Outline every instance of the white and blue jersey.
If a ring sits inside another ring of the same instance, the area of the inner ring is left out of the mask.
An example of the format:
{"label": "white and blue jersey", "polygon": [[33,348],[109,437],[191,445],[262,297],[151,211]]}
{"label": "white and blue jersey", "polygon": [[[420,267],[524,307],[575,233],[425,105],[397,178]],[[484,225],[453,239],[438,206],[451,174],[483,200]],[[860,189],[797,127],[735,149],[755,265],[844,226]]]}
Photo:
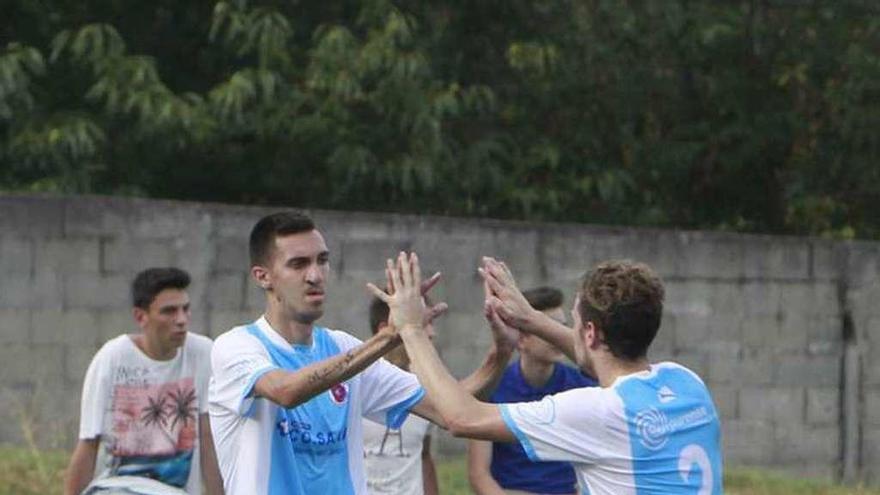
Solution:
{"label": "white and blue jersey", "polygon": [[291,345],[271,328],[264,317],[253,324],[235,328],[217,338],[212,351],[212,375],[209,391],[209,410],[218,459],[226,494],[274,494],[297,495],[313,494],[366,495],[361,427],[363,416],[398,429],[410,410],[425,394],[414,376],[381,359],[354,377],[294,408],[283,408],[266,399],[253,397],[254,383],[267,372],[278,369],[293,371],[347,351],[361,344],[359,340],[343,332],[314,327],[311,345]]}
{"label": "white and blue jersey", "polygon": [[719,419],[708,389],[695,373],[675,363],[652,364],[651,370],[620,377],[608,388],[579,388],[546,397],[539,401],[499,405],[503,419],[533,461],[564,461],[572,463],[580,485],[594,495],[714,495],[722,493],[722,463]]}

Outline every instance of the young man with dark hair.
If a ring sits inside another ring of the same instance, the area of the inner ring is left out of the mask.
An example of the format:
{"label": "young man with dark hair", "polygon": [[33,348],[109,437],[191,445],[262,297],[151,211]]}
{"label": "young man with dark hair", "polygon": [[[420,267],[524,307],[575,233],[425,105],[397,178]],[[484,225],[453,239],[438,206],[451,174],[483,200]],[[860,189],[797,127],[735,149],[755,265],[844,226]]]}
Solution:
{"label": "young man with dark hair", "polygon": [[[368,491],[370,495],[438,495],[439,489],[435,466],[431,451],[432,426],[430,422],[418,416],[410,415],[399,428],[393,428],[364,418],[363,428],[364,465]],[[389,307],[382,301],[374,297],[369,307],[370,327],[373,335],[385,330],[388,325]],[[399,368],[409,371],[410,361],[403,346],[398,346],[387,353],[384,358]],[[424,327],[429,336],[433,339],[434,332],[433,325],[429,323]]]}
{"label": "young man with dark hair", "polygon": [[[210,390],[210,414],[226,492],[293,495],[322,493],[366,495],[360,418],[367,417],[392,427],[399,427],[410,411],[442,424],[433,400],[427,399],[415,376],[379,358],[402,342],[395,327],[389,325],[363,343],[345,332],[318,327],[315,323],[323,314],[331,256],[323,237],[308,217],[297,213],[276,213],[259,220],[251,232],[251,276],[264,291],[266,302],[265,314],[252,324],[237,327],[217,338],[212,353],[212,376]],[[498,338],[482,367],[473,374],[469,392],[476,392],[490,385],[501,374],[513,347]],[[424,310],[427,323],[446,306],[441,304]],[[423,293],[438,280],[437,275],[419,288],[419,304],[424,304]]]}
{"label": "young man with dark hair", "polygon": [[[470,440],[468,452],[468,472],[471,486],[478,495],[576,494],[576,476],[570,464],[561,462],[532,462],[520,444],[513,443]],[[517,344],[519,356],[506,370],[497,388],[490,398],[491,403],[507,403],[535,401],[547,396],[574,388],[596,386],[595,380],[560,362],[563,357],[562,351],[536,336],[521,331]],[[532,308],[561,323],[565,322],[565,314],[562,308],[564,297],[560,290],[549,287],[538,287],[522,292]]]}
{"label": "young man with dark hair", "polygon": [[138,273],[132,285],[133,316],[142,333],[119,336],[106,343],[94,357],[88,369],[83,386],[79,437],[66,474],[64,492],[68,495],[118,492],[147,494],[202,493],[221,494],[222,490],[207,414],[207,391],[210,372],[210,338],[187,332],[190,316],[190,303],[186,290],[190,283],[189,274],[177,268],[151,268]]}
{"label": "young man with dark hair", "polygon": [[715,495],[723,492],[719,419],[708,389],[697,375],[681,365],[670,362],[651,364],[646,353],[659,328],[665,291],[659,278],[645,264],[622,261],[603,262],[585,275],[573,308],[574,331],[531,307],[519,290],[505,265],[487,257],[481,270],[491,294],[487,303],[505,323],[551,342],[576,360],[582,370],[597,377],[601,386],[573,389],[533,402],[494,405],[478,401],[463,392],[445,368],[422,326],[423,310],[417,289],[421,278],[417,257],[401,255],[392,273],[395,291],[391,295],[374,288],[374,294],[391,306],[391,319],[398,328],[416,373],[430,398],[442,398],[434,401],[453,435],[495,441],[519,442],[532,460],[570,462],[574,467],[580,487],[595,495],[675,494],[692,493]]}

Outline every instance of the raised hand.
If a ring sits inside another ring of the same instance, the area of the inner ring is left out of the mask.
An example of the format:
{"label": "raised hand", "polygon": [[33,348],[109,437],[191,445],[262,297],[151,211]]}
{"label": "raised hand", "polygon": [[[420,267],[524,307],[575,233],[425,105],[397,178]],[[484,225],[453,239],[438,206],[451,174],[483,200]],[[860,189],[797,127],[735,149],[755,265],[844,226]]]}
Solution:
{"label": "raised hand", "polygon": [[417,255],[401,252],[398,256],[396,263],[389,259],[386,263],[387,290],[383,291],[371,283],[367,284],[369,290],[378,298],[388,304],[390,309],[389,322],[394,329],[399,330],[406,326],[416,326],[421,328],[447,309],[447,305],[443,303],[436,304],[429,308],[425,306],[423,295],[431,289],[440,279],[440,274],[436,273],[426,281],[421,281],[421,271]]}
{"label": "raised hand", "polygon": [[484,280],[487,291],[486,305],[490,306],[496,315],[506,324],[518,330],[528,332],[530,323],[534,316],[535,311],[525,298],[517,286],[512,274],[508,267],[502,262],[490,257],[484,257],[482,267],[478,270]]}
{"label": "raised hand", "polygon": [[491,303],[492,293],[488,283],[484,280],[483,284],[485,297],[484,310],[484,316],[489,324],[495,346],[500,352],[512,352],[516,347],[519,336],[519,332],[514,328],[505,323],[498,315]]}
{"label": "raised hand", "polygon": [[[441,278],[441,272],[435,272],[430,278],[421,282],[421,294],[424,296],[438,283]],[[386,278],[386,291],[389,295],[394,293],[394,286],[392,274],[393,266],[388,263],[385,270]]]}

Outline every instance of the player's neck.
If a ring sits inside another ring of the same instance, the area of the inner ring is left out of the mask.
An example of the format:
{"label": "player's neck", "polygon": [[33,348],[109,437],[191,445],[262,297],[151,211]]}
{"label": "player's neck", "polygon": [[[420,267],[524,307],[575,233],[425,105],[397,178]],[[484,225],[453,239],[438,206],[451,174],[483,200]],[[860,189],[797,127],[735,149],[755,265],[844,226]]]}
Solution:
{"label": "player's neck", "polygon": [[283,311],[277,306],[269,305],[266,310],[265,317],[271,328],[289,343],[297,345],[309,345],[312,341],[313,324],[300,322],[291,317],[287,312]]}
{"label": "player's neck", "polygon": [[177,347],[165,348],[155,339],[152,339],[145,333],[131,335],[132,342],[138,347],[138,349],[151,359],[158,361],[167,361],[173,359],[177,354]]}
{"label": "player's neck", "polygon": [[609,387],[620,377],[650,370],[650,363],[647,358],[641,358],[633,361],[617,359],[609,354],[604,355],[595,357],[593,361],[598,379],[601,387]]}
{"label": "player's neck", "polygon": [[396,366],[402,369],[409,371],[411,363],[403,345],[399,345],[401,346],[396,347],[384,355],[385,359]]}
{"label": "player's neck", "polygon": [[521,353],[519,363],[521,373],[525,381],[534,388],[541,388],[547,383],[553,374],[555,363],[537,360],[531,358],[527,355]]}

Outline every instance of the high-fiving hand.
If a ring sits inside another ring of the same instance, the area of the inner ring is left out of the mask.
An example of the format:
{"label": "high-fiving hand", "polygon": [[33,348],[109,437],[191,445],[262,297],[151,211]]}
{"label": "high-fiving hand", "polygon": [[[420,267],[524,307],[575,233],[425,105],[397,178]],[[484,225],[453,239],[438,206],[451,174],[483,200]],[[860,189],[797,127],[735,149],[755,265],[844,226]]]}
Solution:
{"label": "high-fiving hand", "polygon": [[418,256],[414,253],[409,254],[401,252],[395,262],[388,258],[386,265],[387,291],[383,291],[371,283],[367,284],[368,289],[378,298],[388,304],[390,310],[389,319],[390,326],[398,332],[406,326],[422,328],[447,309],[447,304],[439,303],[429,307],[425,306],[424,295],[441,279],[438,272],[426,281],[422,282]]}
{"label": "high-fiving hand", "polygon": [[490,326],[494,344],[499,351],[511,353],[516,347],[520,332],[503,321],[492,304],[493,295],[488,283],[484,280],[483,284],[485,297],[484,308],[484,316]]}
{"label": "high-fiving hand", "polygon": [[479,271],[483,278],[487,291],[486,304],[500,319],[506,325],[522,331],[528,331],[530,321],[536,310],[533,309],[517,286],[511,271],[504,263],[490,257],[483,257],[483,265]]}

